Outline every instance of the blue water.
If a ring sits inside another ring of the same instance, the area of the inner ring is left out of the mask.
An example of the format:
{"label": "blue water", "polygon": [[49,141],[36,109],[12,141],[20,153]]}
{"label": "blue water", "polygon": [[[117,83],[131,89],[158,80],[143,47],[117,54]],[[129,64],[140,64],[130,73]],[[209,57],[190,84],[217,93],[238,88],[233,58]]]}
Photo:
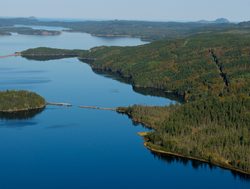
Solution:
{"label": "blue water", "polygon": [[[48,107],[41,113],[30,119],[24,120],[0,120],[0,189],[31,189],[58,188],[62,189],[95,188],[205,188],[250,188],[250,181],[239,176],[233,175],[230,171],[204,164],[197,165],[197,162],[188,161],[172,158],[162,159],[144,148],[142,139],[136,133],[145,130],[142,126],[134,126],[128,117],[114,112],[80,109],[76,105],[94,105],[107,107],[126,106],[134,104],[159,105],[167,105],[174,102],[164,98],[141,95],[133,91],[131,86],[94,73],[88,65],[80,62],[75,58],[42,62],[28,60],[18,57],[13,57],[0,60],[0,90],[11,89],[27,89],[37,92],[45,97],[47,101],[68,102],[76,106],[71,108],[53,107]],[[44,46],[72,49],[76,48],[85,49],[101,45],[135,45],[144,44],[139,39],[125,38],[98,38],[87,34],[75,33],[63,33],[62,35],[49,37],[17,35],[0,37],[0,54],[3,55],[33,47]]]}
{"label": "blue water", "polygon": [[[112,46],[133,46],[141,44],[145,44],[147,42],[143,42],[139,39],[126,37],[125,38],[117,37],[113,37],[108,38],[102,37],[96,37],[86,33],[78,33],[62,32],[62,34],[57,36],[39,36],[23,35],[19,35],[14,33],[13,36],[0,36],[0,56],[4,55],[18,51],[21,51],[28,48],[43,47],[61,48],[70,49],[89,49],[97,45]],[[37,29],[57,30],[61,31],[63,29],[60,27],[35,26],[32,28]],[[31,26],[26,26],[29,27]]]}

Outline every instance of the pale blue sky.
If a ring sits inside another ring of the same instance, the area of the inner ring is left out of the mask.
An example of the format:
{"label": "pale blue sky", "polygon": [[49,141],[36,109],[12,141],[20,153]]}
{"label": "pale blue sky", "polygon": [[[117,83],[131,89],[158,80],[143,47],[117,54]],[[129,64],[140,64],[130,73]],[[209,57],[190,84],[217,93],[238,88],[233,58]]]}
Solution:
{"label": "pale blue sky", "polygon": [[198,20],[202,19],[213,20],[220,17],[225,17],[233,21],[237,21],[250,20],[250,0],[1,0],[0,12],[0,16],[17,17],[23,17],[32,16],[48,18],[69,18],[92,19],[117,19],[150,20],[161,20],[170,21],[168,20],[185,21]]}

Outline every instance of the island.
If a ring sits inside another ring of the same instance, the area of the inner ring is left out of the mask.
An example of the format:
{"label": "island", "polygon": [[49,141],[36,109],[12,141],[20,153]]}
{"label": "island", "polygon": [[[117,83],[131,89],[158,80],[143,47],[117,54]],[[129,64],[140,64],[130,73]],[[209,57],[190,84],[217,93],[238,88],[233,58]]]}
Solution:
{"label": "island", "polygon": [[30,49],[20,52],[16,52],[17,55],[20,55],[28,59],[44,61],[49,60],[59,59],[76,57],[80,57],[82,52],[86,52],[85,51],[79,50],[73,50],[61,49],[42,47],[37,47],[39,48]]}
{"label": "island", "polygon": [[145,141],[145,146],[152,151],[165,155],[170,154],[206,162],[243,173],[250,174],[250,77],[249,51],[250,43],[250,31],[244,27],[234,30],[216,31],[194,35],[178,39],[166,39],[135,47],[98,47],[87,50],[72,50],[44,48],[29,49],[20,53],[24,57],[32,59],[54,59],[56,54],[60,59],[71,55],[90,65],[93,70],[100,73],[104,72],[125,80],[137,88],[145,89],[149,88],[162,91],[162,93],[174,95],[178,97],[176,104],[166,107],[151,107],[141,106],[123,107],[117,108],[118,112],[126,114],[136,122],[141,123],[154,130],[143,134]]}
{"label": "island", "polygon": [[16,27],[12,26],[14,27],[0,27],[0,35],[11,35],[11,33],[17,33],[23,35],[30,35],[47,36],[54,36],[59,35],[62,33],[59,31],[46,30],[38,29],[33,29],[29,27]]}
{"label": "island", "polygon": [[44,109],[46,105],[46,102],[44,98],[37,94],[33,92],[21,90],[19,91],[12,90],[8,90],[6,91],[0,91],[0,113],[4,113],[8,114],[20,112],[24,112],[28,111]]}

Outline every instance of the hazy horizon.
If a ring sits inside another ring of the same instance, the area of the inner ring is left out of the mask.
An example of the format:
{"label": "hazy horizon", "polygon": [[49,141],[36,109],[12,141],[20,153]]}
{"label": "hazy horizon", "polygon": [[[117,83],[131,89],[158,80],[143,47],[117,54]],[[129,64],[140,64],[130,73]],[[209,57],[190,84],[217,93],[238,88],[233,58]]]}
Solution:
{"label": "hazy horizon", "polygon": [[90,20],[134,20],[157,21],[176,21],[181,22],[205,20],[211,21],[220,18],[226,18],[232,22],[249,21],[250,19],[250,13],[249,9],[250,5],[250,0],[244,0],[232,1],[222,0],[218,1],[214,0],[207,1],[203,0],[191,0],[183,2],[182,0],[126,0],[52,0],[39,0],[35,1],[29,0],[9,0],[1,3],[0,13],[0,17],[28,17],[33,16],[38,18],[63,19]]}
{"label": "hazy horizon", "polygon": [[19,18],[30,18],[32,17],[41,21],[112,21],[116,20],[121,21],[137,21],[154,22],[190,22],[207,21],[211,21],[211,22],[221,18],[226,19],[233,23],[237,23],[246,21],[250,21],[250,20],[233,21],[225,17],[216,18],[212,20],[205,19],[193,20],[160,20],[154,19],[156,20],[137,19],[117,19],[113,18],[108,19],[88,18],[67,18],[49,17],[38,17],[31,15],[32,16],[21,17],[23,16],[18,17],[10,16],[0,16],[0,18],[12,19]]}

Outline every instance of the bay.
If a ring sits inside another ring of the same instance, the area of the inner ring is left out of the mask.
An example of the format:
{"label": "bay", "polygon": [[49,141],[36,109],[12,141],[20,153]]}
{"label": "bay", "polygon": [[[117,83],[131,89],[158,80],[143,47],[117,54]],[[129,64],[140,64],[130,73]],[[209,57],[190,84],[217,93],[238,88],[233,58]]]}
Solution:
{"label": "bay", "polygon": [[[131,85],[94,73],[88,65],[73,58],[40,62],[17,57],[12,57],[0,60],[0,90],[15,89],[22,89],[35,91],[45,97],[48,102],[66,102],[74,104],[72,108],[55,107],[49,106],[42,112],[30,119],[16,120],[0,119],[0,189],[13,189],[22,188],[29,189],[60,188],[75,188],[173,188],[249,188],[250,183],[248,179],[224,169],[193,161],[171,157],[163,158],[153,154],[143,146],[143,141],[137,134],[137,132],[148,130],[139,125],[135,126],[127,116],[108,111],[78,109],[78,105],[109,107],[126,106],[137,104],[164,106],[175,102],[169,99],[140,94],[134,91]],[[5,55],[30,48],[42,46],[58,48],[75,49],[87,49],[97,46],[106,45],[131,46],[145,44],[140,39],[128,38],[102,38],[83,33],[72,33],[64,32],[58,36],[29,36],[15,34],[11,36],[0,36],[0,55]],[[41,27],[49,30],[51,27]]]}

